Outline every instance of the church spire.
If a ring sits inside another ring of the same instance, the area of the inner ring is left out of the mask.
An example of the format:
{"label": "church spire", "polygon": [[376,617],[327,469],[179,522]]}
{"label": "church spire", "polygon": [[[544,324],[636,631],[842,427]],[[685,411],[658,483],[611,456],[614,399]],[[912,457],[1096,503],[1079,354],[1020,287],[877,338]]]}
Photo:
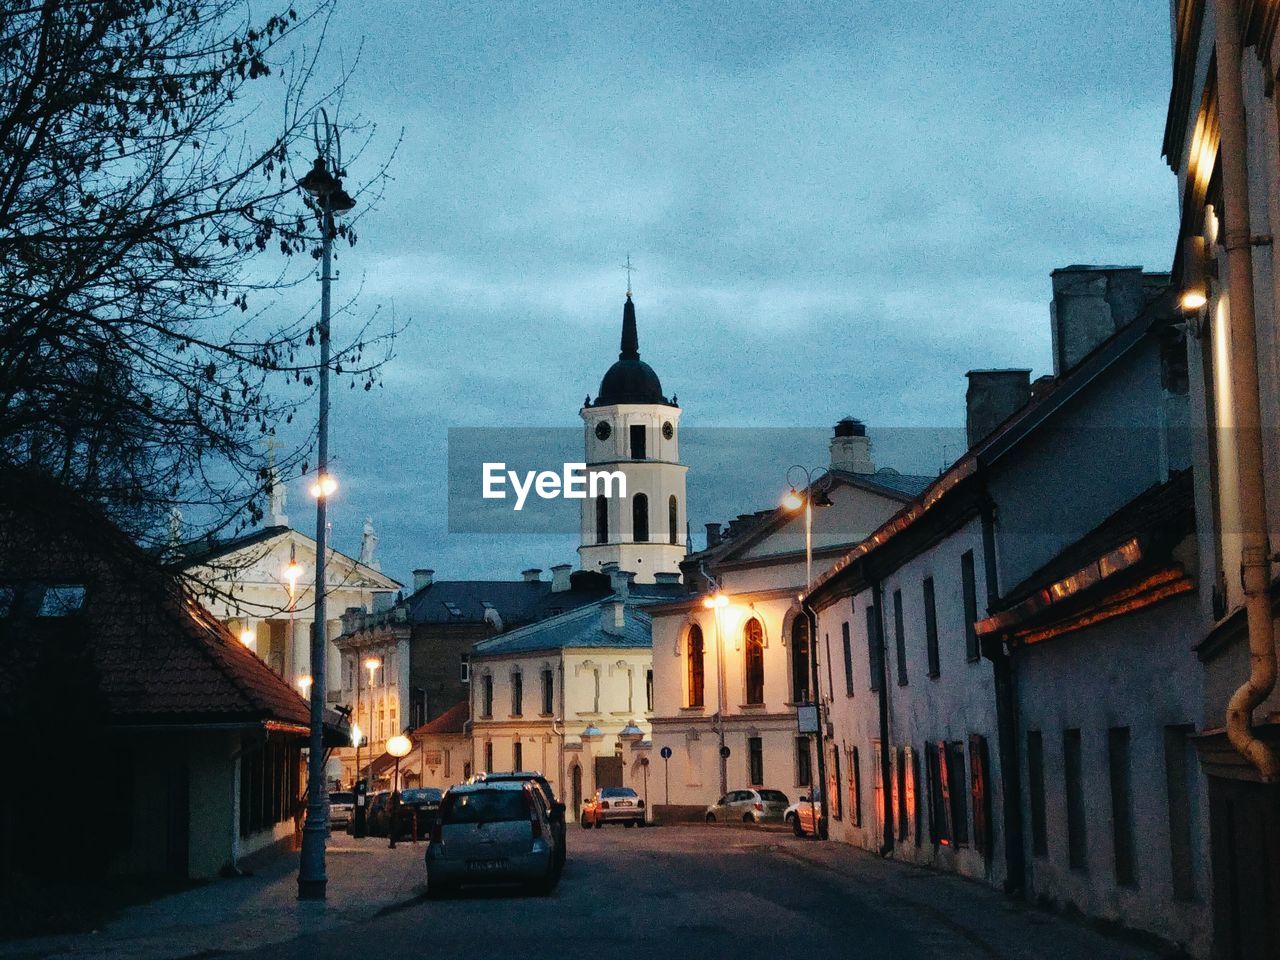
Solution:
{"label": "church spire", "polygon": [[630,292],[628,291],[623,314],[623,322],[619,360],[638,359],[639,355],[638,344],[638,336],[635,311]]}

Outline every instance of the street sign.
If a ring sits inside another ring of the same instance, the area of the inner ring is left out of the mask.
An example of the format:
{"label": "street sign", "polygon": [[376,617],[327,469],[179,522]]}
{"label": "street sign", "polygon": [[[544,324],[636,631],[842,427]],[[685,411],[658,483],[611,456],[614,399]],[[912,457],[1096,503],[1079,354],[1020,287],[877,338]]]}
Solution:
{"label": "street sign", "polygon": [[664,760],[668,760],[672,757],[673,753],[672,749],[668,746],[664,746],[660,751],[660,755]]}
{"label": "street sign", "polygon": [[816,704],[802,704],[797,707],[798,733],[803,734],[816,734],[819,730],[818,708]]}
{"label": "street sign", "polygon": [[640,765],[643,767],[647,767],[650,765],[650,761],[648,757],[642,757],[640,760]]}

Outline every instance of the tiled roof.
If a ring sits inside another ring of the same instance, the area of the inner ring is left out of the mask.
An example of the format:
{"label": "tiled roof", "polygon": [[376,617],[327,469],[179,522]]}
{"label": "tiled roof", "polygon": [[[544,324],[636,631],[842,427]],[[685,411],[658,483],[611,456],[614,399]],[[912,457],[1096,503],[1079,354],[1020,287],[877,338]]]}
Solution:
{"label": "tiled roof", "polygon": [[652,646],[652,630],[650,616],[629,603],[626,609],[622,634],[613,634],[604,630],[602,624],[602,609],[607,601],[600,601],[556,617],[478,642],[473,648],[472,659],[569,648],[648,648]]}
{"label": "tiled roof", "polygon": [[415,739],[421,736],[436,734],[452,734],[465,732],[465,726],[469,718],[469,702],[464,700],[452,706],[437,718],[412,730],[410,736]]}
{"label": "tiled roof", "polygon": [[[195,724],[269,721],[293,727],[307,727],[310,717],[309,705],[291,685],[274,673],[189,595],[179,580],[157,566],[153,557],[130,541],[95,508],[71,493],[42,482],[35,493],[26,478],[5,477],[0,482],[0,582],[24,584],[73,583],[86,586],[83,609],[73,616],[42,618],[15,615],[0,620],[0,637],[12,630],[23,633],[24,644],[5,644],[0,656],[0,703],[11,700],[6,686],[18,683],[40,660],[42,643],[83,645],[97,673],[97,684],[113,724]],[[30,543],[40,543],[40,551],[30,551]]]}
{"label": "tiled roof", "polygon": [[903,474],[891,468],[882,468],[871,474],[862,474],[836,470],[830,471],[832,475],[853,484],[893,495],[898,499],[910,499],[919,495],[937,477],[907,474]]}

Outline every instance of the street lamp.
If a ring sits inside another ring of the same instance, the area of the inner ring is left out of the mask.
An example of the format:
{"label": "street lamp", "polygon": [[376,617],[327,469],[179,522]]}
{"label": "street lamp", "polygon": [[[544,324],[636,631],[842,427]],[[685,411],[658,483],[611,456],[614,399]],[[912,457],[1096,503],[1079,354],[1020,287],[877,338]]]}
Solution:
{"label": "street lamp", "polygon": [[298,184],[319,206],[322,236],[321,257],[321,306],[318,330],[319,348],[318,390],[319,410],[317,449],[315,589],[313,627],[310,646],[312,671],[307,806],[298,878],[298,899],[324,899],[326,894],[325,845],[329,829],[323,728],[326,685],[326,601],[327,501],[336,488],[328,474],[328,437],[332,247],[336,231],[334,216],[352,209],[356,203],[343,188],[339,132],[322,108],[313,128],[317,155],[311,169]]}
{"label": "street lamp", "polygon": [[727,754],[725,740],[725,721],[724,714],[727,708],[725,686],[725,674],[722,649],[723,645],[721,611],[729,605],[729,598],[719,592],[704,598],[704,607],[713,610],[716,629],[717,705],[717,719],[719,746],[720,793],[722,797],[727,791]]}
{"label": "street lamp", "polygon": [[[817,630],[816,617],[807,602],[813,583],[813,507],[833,505],[827,493],[831,483],[831,475],[824,471],[815,471],[800,465],[794,465],[787,470],[786,479],[790,488],[781,501],[782,508],[794,511],[803,508],[805,539],[806,573],[805,593],[801,597],[809,646],[810,698],[816,710],[818,729],[814,734],[814,746],[817,757],[817,772],[818,786],[821,791],[821,819],[815,823],[815,837],[822,833],[819,823],[827,822],[829,801],[825,775],[825,752],[822,742],[822,699],[819,695],[819,666],[817,652]],[[796,490],[803,475],[803,492]],[[810,789],[810,802],[812,806],[815,791]]]}
{"label": "street lamp", "polygon": [[298,678],[297,683],[304,696],[307,696],[314,683],[314,678],[310,675],[305,675]]}
{"label": "street lamp", "polygon": [[395,760],[391,797],[392,807],[391,823],[389,829],[390,838],[389,843],[389,848],[395,849],[399,823],[399,767],[400,759],[408,754],[412,749],[412,742],[408,737],[402,734],[398,734],[388,739],[386,746],[387,751]]}

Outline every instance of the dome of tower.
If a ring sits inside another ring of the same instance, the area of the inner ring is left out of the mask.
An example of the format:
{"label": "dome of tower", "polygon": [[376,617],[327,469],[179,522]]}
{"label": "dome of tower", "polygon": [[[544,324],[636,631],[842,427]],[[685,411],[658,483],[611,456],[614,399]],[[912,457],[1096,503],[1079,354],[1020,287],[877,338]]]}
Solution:
{"label": "dome of tower", "polygon": [[634,305],[628,293],[624,308],[621,348],[618,360],[611,366],[602,379],[597,397],[592,406],[602,406],[620,404],[669,404],[663,393],[659,378],[653,368],[639,358],[637,330]]}

